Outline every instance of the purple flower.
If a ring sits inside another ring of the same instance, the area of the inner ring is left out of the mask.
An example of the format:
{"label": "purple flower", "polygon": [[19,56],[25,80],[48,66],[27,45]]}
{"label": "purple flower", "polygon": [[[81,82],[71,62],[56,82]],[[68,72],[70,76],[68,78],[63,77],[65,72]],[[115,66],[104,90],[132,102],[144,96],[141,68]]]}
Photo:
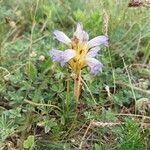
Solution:
{"label": "purple flower", "polygon": [[50,55],[52,58],[54,62],[59,62],[61,64],[62,68],[65,64],[66,63],[71,59],[74,57],[75,57],[76,53],[74,50],[70,49],[68,49],[64,51],[56,50],[57,49],[53,49],[49,52],[50,54]]}
{"label": "purple flower", "polygon": [[79,39],[80,43],[85,42],[83,41],[88,41],[89,37],[88,33],[83,30],[83,26],[79,23],[77,25],[76,31],[74,33],[74,38],[75,38]]}
{"label": "purple flower", "polygon": [[96,59],[94,58],[86,58],[87,65],[90,67],[90,73],[94,75],[95,75],[100,71],[102,71],[103,64]]}
{"label": "purple flower", "polygon": [[88,42],[88,47],[90,48],[101,45],[108,46],[108,37],[104,36],[98,36],[92,39]]}
{"label": "purple flower", "polygon": [[86,62],[87,64],[90,68],[90,73],[94,75],[96,75],[99,71],[103,71],[102,70],[103,65],[101,64],[102,63],[97,60],[98,59],[93,58],[97,56],[99,51],[100,51],[100,48],[99,47],[95,47],[93,48],[87,53],[86,58]]}
{"label": "purple flower", "polygon": [[68,45],[70,45],[68,44],[72,42],[71,41],[69,37],[67,35],[60,31],[56,30],[55,32],[54,30],[54,37],[55,35],[54,39],[55,38],[59,41]]}
{"label": "purple flower", "polygon": [[98,36],[90,40],[89,41],[89,37],[88,33],[83,30],[83,26],[79,23],[78,22],[76,30],[73,35],[73,38],[71,39],[65,34],[63,32],[59,31],[54,31],[54,35],[57,40],[63,43],[64,43],[70,47],[71,48],[64,51],[53,49],[50,52],[50,54],[54,62],[58,62],[63,66],[68,62],[72,68],[73,71],[76,72],[80,71],[83,67],[87,66],[86,65],[90,67],[90,73],[94,75],[95,75],[100,71],[102,71],[102,67],[103,67],[102,63],[98,61],[95,57],[98,56],[98,53],[100,50],[99,46],[101,45],[108,46],[108,37],[104,36]]}
{"label": "purple flower", "polygon": [[95,48],[91,48],[89,52],[87,53],[86,57],[96,57],[97,56],[99,51],[100,51],[100,47],[93,47]]}

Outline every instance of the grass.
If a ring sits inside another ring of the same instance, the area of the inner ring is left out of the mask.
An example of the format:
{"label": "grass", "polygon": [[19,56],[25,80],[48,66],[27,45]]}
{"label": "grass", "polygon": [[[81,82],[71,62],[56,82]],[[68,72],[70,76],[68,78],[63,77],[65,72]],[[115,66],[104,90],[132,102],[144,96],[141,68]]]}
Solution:
{"label": "grass", "polygon": [[[0,118],[0,149],[9,149],[13,150],[17,149],[44,150],[72,150],[76,149],[103,150],[123,150],[127,149],[134,150],[148,150],[150,146],[149,138],[150,132],[149,128],[150,124],[150,64],[149,60],[150,56],[150,16],[149,9],[141,6],[136,8],[128,7],[128,1],[94,0],[80,1],[68,0],[26,0],[22,1],[2,0],[0,2]],[[82,80],[83,88],[78,105],[73,95],[73,81],[70,70],[66,67],[62,68],[59,64],[53,63],[49,54],[49,50],[53,47],[64,50],[66,47],[62,44],[56,42],[53,38],[53,30],[59,30],[63,31],[71,37],[75,29],[77,22],[81,22],[85,30],[89,32],[90,38],[107,33],[109,38],[109,48],[102,48],[100,57],[99,58],[104,65],[103,71],[95,76],[90,75],[88,69],[83,70]]]}

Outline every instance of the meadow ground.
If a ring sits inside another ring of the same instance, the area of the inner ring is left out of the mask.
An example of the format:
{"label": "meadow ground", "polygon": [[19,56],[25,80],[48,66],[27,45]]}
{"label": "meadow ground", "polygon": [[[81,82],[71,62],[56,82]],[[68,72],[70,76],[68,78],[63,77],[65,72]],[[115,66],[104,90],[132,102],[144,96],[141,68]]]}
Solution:
{"label": "meadow ground", "polygon": [[[0,150],[22,150],[26,149],[33,150],[76,150],[80,149],[87,150],[150,150],[150,8],[146,5],[138,4],[134,7],[126,0],[22,0],[0,0]],[[109,47],[101,47],[100,53],[97,58],[104,66],[101,72],[94,76],[90,74],[88,66],[82,70],[82,91],[77,103],[74,94],[74,82],[71,70],[67,64],[63,67],[58,63],[53,61],[49,54],[49,50],[53,48],[65,50],[67,46],[55,40],[53,34],[54,30],[61,30],[71,37],[76,29],[77,22],[82,23],[84,28],[89,34],[90,39],[100,35],[107,35],[109,39]]]}

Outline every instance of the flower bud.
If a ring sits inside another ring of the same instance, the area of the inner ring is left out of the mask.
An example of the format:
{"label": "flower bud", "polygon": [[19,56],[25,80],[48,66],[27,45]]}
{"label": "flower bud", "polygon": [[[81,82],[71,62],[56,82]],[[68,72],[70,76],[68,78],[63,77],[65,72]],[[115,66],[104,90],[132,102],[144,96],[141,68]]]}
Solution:
{"label": "flower bud", "polygon": [[11,80],[10,79],[10,74],[8,74],[4,76],[4,80],[7,81]]}
{"label": "flower bud", "polygon": [[30,53],[30,57],[35,58],[37,55],[37,53],[33,51]]}
{"label": "flower bud", "polygon": [[20,11],[16,11],[16,14],[17,16],[21,16],[21,11],[19,10]]}
{"label": "flower bud", "polygon": [[40,55],[38,59],[40,61],[44,61],[45,60],[45,56],[44,55]]}
{"label": "flower bud", "polygon": [[10,21],[9,23],[12,28],[16,28],[16,23],[14,21]]}

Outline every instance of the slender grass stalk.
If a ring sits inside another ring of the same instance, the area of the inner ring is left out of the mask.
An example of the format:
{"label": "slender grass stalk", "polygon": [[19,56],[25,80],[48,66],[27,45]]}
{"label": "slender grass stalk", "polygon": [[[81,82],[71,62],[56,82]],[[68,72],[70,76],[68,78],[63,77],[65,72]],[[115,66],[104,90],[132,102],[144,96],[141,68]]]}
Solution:
{"label": "slender grass stalk", "polygon": [[31,101],[26,99],[24,99],[25,102],[35,106],[43,106],[56,108],[61,111],[61,109],[60,108],[56,106],[51,104],[37,103]]}

